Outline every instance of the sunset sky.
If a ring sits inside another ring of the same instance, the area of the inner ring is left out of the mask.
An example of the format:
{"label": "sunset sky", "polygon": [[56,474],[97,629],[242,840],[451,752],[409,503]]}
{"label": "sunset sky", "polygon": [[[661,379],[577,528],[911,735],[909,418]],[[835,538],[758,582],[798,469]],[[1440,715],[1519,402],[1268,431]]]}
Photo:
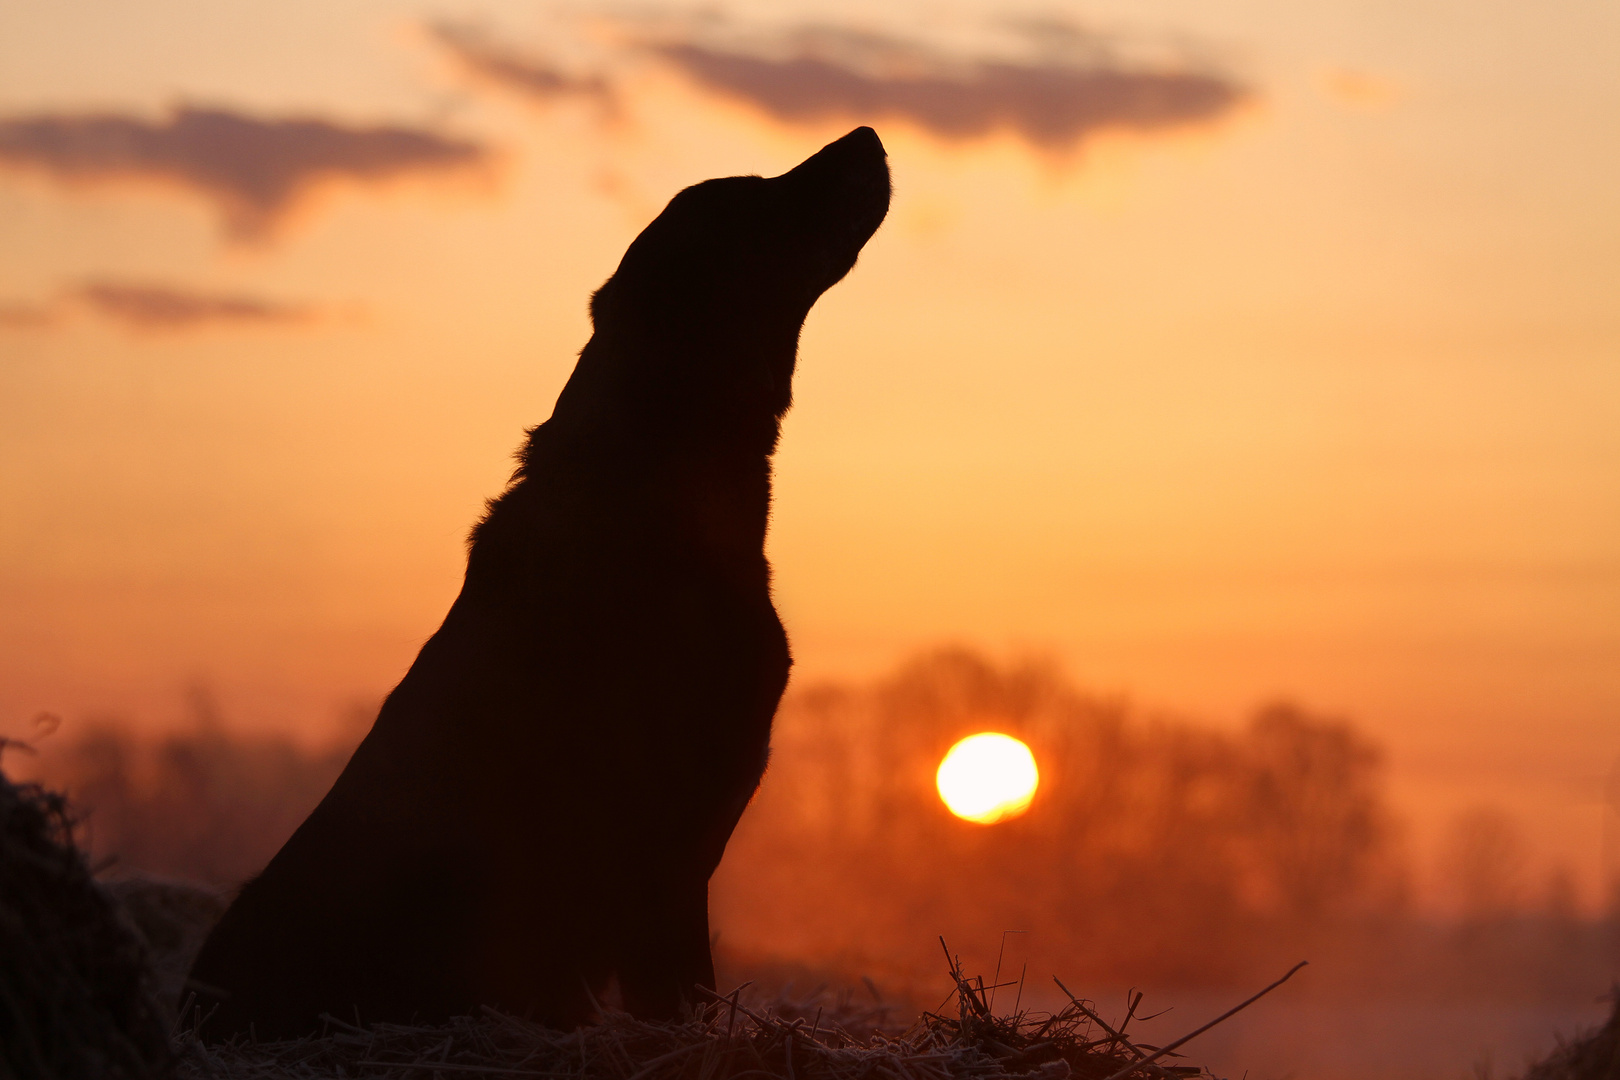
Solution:
{"label": "sunset sky", "polygon": [[858,122],[875,125],[889,149],[896,191],[892,214],[855,269],[810,315],[781,453],[771,551],[800,679],[872,675],[916,648],[947,641],[1057,657],[1083,686],[1228,725],[1277,696],[1348,717],[1388,747],[1395,795],[1426,845],[1451,813],[1489,802],[1520,816],[1546,865],[1567,864],[1596,897],[1604,780],[1620,755],[1620,29],[1620,8],[1602,0],[1536,5],[1446,0],[870,4],[801,1],[703,6],[464,2],[236,3],[12,0],[0,8],[0,733],[26,736],[36,713],[176,724],[188,686],[210,686],[236,723],[319,735],[397,681],[458,590],[467,528],[503,483],[524,428],[544,419],[589,331],[585,302],[636,233],[680,187],[717,174],[779,173]]}

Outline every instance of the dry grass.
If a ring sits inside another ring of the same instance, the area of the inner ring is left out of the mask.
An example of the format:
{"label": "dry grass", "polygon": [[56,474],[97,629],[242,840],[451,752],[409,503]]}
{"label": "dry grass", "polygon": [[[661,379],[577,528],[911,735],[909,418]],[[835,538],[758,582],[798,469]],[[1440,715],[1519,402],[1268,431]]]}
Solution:
{"label": "dry grass", "polygon": [[1560,1041],[1560,1045],[1542,1061],[1531,1067],[1524,1075],[1523,1080],[1613,1080],[1620,1075],[1620,986],[1611,993],[1613,1002],[1610,1015],[1606,1022],[1573,1041]]}
{"label": "dry grass", "polygon": [[600,1023],[563,1033],[491,1009],[441,1025],[359,1024],[327,1016],[321,1034],[294,1040],[259,1042],[247,1037],[213,1045],[206,1041],[206,1019],[193,1010],[175,1041],[181,1080],[311,1080],[341,1077],[411,1080],[531,1077],[549,1080],[757,1080],[1106,1080],[1132,1073],[1166,1079],[1201,1075],[1199,1067],[1153,1062],[1161,1048],[1133,1042],[1128,1033],[1140,995],[1116,1027],[1105,1022],[1089,1002],[1076,999],[1055,1015],[1022,1010],[998,1017],[991,1009],[983,979],[968,979],[951,959],[954,1009],[925,1013],[904,1031],[885,1024],[884,1009],[862,1005],[849,996],[830,1001],[783,1001],[771,1006],[748,1005],[742,988],[724,997],[716,995],[681,1022],[648,1022],[604,1007]]}
{"label": "dry grass", "polygon": [[10,1080],[146,1080],[163,1072],[167,1056],[164,1025],[144,947],[106,892],[96,884],[84,856],[73,842],[73,821],[64,798],[32,785],[14,785],[0,772],[0,1076]]}
{"label": "dry grass", "polygon": [[[140,876],[97,884],[76,845],[64,801],[36,788],[16,788],[0,780],[6,843],[0,868],[15,874],[0,923],[13,955],[29,941],[32,979],[5,979],[0,1001],[25,1004],[33,1013],[7,1017],[18,1030],[48,1039],[27,1061],[0,1061],[0,1075],[78,1079],[123,1076],[133,1080],[314,1080],[318,1078],[409,1078],[538,1077],[553,1080],[996,1080],[1117,1080],[1134,1071],[1165,1079],[1199,1074],[1198,1068],[1155,1063],[1168,1049],[1135,1044],[1128,1034],[1139,996],[1116,1028],[1103,1020],[1089,1003],[1075,999],[1055,1015],[1020,1010],[997,1016],[989,1004],[996,987],[966,976],[947,952],[955,1010],[925,1012],[905,1030],[889,1023],[888,1009],[850,994],[792,999],[784,990],[766,1005],[738,990],[725,997],[713,995],[680,1022],[644,1022],[605,1005],[596,1024],[565,1033],[490,1009],[440,1025],[371,1024],[326,1016],[322,1032],[300,1039],[262,1043],[252,1037],[209,1043],[206,1016],[186,1002],[165,1041],[158,1017],[178,999],[191,958],[225,903],[215,890]],[[129,1009],[134,1009],[152,1037],[139,1049],[129,1041]]]}

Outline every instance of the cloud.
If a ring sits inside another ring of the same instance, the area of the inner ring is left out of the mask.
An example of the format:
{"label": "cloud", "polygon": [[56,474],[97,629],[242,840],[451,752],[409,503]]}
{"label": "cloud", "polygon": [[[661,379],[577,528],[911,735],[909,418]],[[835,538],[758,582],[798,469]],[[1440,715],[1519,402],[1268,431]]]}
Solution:
{"label": "cloud", "polygon": [[1066,148],[1105,128],[1151,131],[1215,120],[1235,107],[1248,94],[1243,86],[1218,71],[1186,64],[1129,62],[1115,55],[1105,40],[1062,25],[1042,23],[1016,27],[1035,46],[1034,55],[964,58],[895,37],[821,28],[804,28],[752,47],[691,35],[685,39],[648,41],[644,45],[708,89],[750,102],[782,122],[797,123],[834,119],[857,120],[903,119],[941,138],[960,139],[1008,130],[1043,148]]}
{"label": "cloud", "polygon": [[671,65],[707,91],[746,101],[782,123],[902,120],[944,139],[967,139],[1007,130],[1044,149],[1069,149],[1102,129],[1154,131],[1218,120],[1252,93],[1217,65],[1193,59],[1186,50],[1144,49],[1141,43],[1103,35],[1059,19],[1001,19],[977,28],[971,48],[953,50],[904,36],[817,25],[767,30],[715,16],[691,18],[621,18],[610,21],[611,33],[594,41],[558,40],[559,49],[595,58],[569,70],[498,43],[485,30],[443,21],[427,28],[434,40],[483,81],[543,102],[566,96],[592,96],[614,111],[626,97],[620,82],[634,75],[629,60],[650,56]]}
{"label": "cloud", "polygon": [[564,96],[582,96],[594,98],[611,109],[615,104],[615,94],[609,79],[600,74],[574,75],[495,43],[482,30],[466,25],[442,22],[429,25],[428,32],[437,42],[449,51],[462,66],[474,75],[492,84],[544,102]]}
{"label": "cloud", "polygon": [[398,126],[350,127],[315,118],[261,118],[220,109],[179,106],[160,122],[111,113],[41,115],[0,119],[0,167],[41,172],[64,183],[140,179],[172,182],[212,200],[222,212],[228,232],[241,239],[263,235],[316,183],[335,179],[379,181],[407,174],[465,168],[486,161],[489,152],[479,144],[423,130]]}
{"label": "cloud", "polygon": [[312,305],[273,301],[247,295],[203,293],[164,285],[108,281],[89,281],[69,291],[69,297],[96,313],[136,330],[179,330],[211,324],[255,325],[295,324],[308,322],[318,314]]}

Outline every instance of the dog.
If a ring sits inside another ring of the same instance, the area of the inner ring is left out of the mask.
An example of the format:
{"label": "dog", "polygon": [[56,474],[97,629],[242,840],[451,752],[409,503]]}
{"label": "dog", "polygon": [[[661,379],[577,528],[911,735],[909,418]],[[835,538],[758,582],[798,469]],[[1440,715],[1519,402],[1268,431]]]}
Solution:
{"label": "dog", "polygon": [[671,1017],[714,979],[707,914],[707,883],[766,768],[772,719],[792,665],[763,550],[771,499],[771,458],[789,405],[801,326],[816,298],[846,275],[888,211],[891,190],[885,149],[871,128],[857,128],[781,176],[713,179],[682,191],[635,240],[591,302],[593,332],[549,419],[529,432],[512,482],[472,531],[464,587],[327,796],[256,879],[247,884],[206,942],[192,970],[192,985],[217,1006],[208,1035],[296,1036],[311,1032],[324,1012],[345,1020],[434,1022],[490,1005],[565,1028],[590,1020],[596,995],[615,982],[627,1011],[646,1018]]}

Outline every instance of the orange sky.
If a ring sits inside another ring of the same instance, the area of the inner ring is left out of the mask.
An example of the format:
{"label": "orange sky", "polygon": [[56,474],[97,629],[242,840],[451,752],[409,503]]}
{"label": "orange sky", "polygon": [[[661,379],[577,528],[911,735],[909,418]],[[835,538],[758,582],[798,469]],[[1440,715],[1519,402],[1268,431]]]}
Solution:
{"label": "orange sky", "polygon": [[[455,595],[467,526],[503,481],[523,428],[544,418],[588,331],[584,303],[636,232],[679,187],[714,174],[781,171],[857,121],[873,121],[891,149],[895,210],[853,274],[812,312],[782,451],[771,553],[802,676],[871,674],[916,646],[947,640],[1059,655],[1082,683],[1226,723],[1278,694],[1350,716],[1390,747],[1397,794],[1426,838],[1448,813],[1484,800],[1518,812],[1548,860],[1566,861],[1595,890],[1602,779],[1620,753],[1620,135],[1620,14],[1599,0],[1535,9],[1504,3],[1061,3],[1027,11],[1093,35],[1055,61],[1062,34],[1018,35],[997,5],[731,4],[726,20],[607,18],[611,9],[486,2],[239,5],[24,1],[0,11],[0,726],[21,735],[39,710],[173,722],[185,685],[207,682],[242,723],[316,731],[395,681]],[[778,60],[802,46],[808,24],[841,32],[825,54],[877,84],[1005,67],[1045,77],[1104,47],[1117,71],[1214,73],[1242,99],[1162,128],[1118,120],[1042,142],[1004,115],[966,133],[900,106],[792,117],[656,52],[668,40]],[[180,105],[265,123],[301,117],[346,133],[385,126],[421,136],[368,178],[352,155],[285,193],[242,194],[262,171],[207,180],[190,164],[77,173],[43,159],[38,125],[112,116],[133,131],[174,131]],[[567,80],[542,96],[478,70],[429,29],[440,23]],[[873,55],[848,30],[887,42]]]}

